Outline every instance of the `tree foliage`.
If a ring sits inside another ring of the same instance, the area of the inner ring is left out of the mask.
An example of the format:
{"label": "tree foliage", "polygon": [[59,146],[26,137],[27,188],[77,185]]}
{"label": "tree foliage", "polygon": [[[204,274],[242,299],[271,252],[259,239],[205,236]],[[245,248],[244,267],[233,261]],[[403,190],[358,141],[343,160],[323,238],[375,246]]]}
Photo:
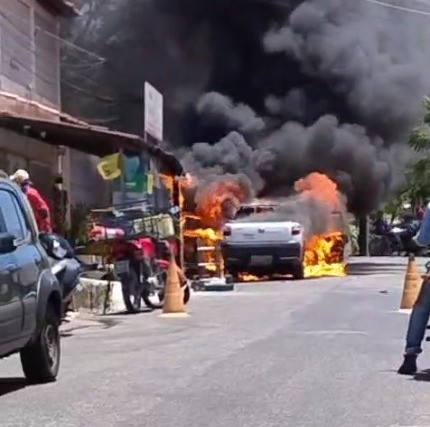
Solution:
{"label": "tree foliage", "polygon": [[403,196],[407,196],[410,200],[415,201],[425,199],[430,196],[430,97],[426,96],[424,100],[425,113],[422,123],[413,130],[410,136],[409,144],[417,154],[417,160],[411,164],[406,172],[406,183],[402,192]]}

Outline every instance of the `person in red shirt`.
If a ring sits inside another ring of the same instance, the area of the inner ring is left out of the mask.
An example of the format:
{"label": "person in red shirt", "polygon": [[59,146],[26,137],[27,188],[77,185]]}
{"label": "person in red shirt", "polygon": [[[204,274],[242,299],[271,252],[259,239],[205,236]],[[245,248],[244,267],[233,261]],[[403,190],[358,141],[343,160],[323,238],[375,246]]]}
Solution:
{"label": "person in red shirt", "polygon": [[21,187],[22,191],[26,194],[28,200],[32,208],[39,231],[46,233],[52,233],[51,216],[48,204],[31,182],[28,172],[22,169],[18,169],[10,178],[11,180]]}

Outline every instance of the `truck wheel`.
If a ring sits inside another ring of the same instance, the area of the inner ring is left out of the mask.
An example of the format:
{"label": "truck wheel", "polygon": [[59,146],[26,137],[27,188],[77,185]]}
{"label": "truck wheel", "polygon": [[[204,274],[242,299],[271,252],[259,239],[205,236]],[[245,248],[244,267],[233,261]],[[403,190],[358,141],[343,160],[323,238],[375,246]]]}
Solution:
{"label": "truck wheel", "polygon": [[294,265],[292,268],[291,273],[293,277],[294,280],[300,280],[304,279],[304,266],[302,262],[295,264]]}
{"label": "truck wheel", "polygon": [[42,383],[54,381],[58,374],[60,362],[60,350],[59,319],[54,310],[51,304],[48,304],[42,329],[35,340],[31,342],[20,352],[21,362],[25,376],[30,383]]}

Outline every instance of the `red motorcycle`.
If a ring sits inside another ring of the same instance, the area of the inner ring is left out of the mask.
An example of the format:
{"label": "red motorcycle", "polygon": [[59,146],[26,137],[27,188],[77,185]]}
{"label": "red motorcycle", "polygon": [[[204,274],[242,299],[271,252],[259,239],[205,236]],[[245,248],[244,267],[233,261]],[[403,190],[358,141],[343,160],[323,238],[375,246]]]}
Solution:
{"label": "red motorcycle", "polygon": [[[174,241],[164,240],[158,241],[149,237],[127,239],[123,230],[119,228],[110,228],[94,224],[89,233],[89,238],[94,241],[109,240],[109,254],[106,262],[114,265],[114,273],[121,283],[124,303],[129,314],[140,311],[142,299],[146,306],[152,309],[158,309],[163,307],[168,272],[171,254],[176,255],[177,249]],[[190,298],[190,291],[187,280],[182,271],[178,268],[180,280],[184,295],[184,303],[187,304]]]}

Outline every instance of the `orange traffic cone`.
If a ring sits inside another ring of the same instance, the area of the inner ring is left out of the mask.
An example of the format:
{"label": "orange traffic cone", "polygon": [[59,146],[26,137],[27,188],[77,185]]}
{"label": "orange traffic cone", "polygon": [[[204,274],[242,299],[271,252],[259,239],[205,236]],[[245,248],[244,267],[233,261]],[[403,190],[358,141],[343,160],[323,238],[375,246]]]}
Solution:
{"label": "orange traffic cone", "polygon": [[170,265],[168,270],[166,286],[165,296],[163,308],[163,312],[162,316],[168,316],[179,317],[188,316],[186,312],[183,297],[183,291],[181,287],[179,270],[175,259],[173,255],[171,258]]}
{"label": "orange traffic cone", "polygon": [[399,309],[411,309],[413,306],[417,298],[421,288],[422,282],[422,278],[418,270],[414,255],[410,254],[405,278],[404,282],[404,286],[401,304]]}

